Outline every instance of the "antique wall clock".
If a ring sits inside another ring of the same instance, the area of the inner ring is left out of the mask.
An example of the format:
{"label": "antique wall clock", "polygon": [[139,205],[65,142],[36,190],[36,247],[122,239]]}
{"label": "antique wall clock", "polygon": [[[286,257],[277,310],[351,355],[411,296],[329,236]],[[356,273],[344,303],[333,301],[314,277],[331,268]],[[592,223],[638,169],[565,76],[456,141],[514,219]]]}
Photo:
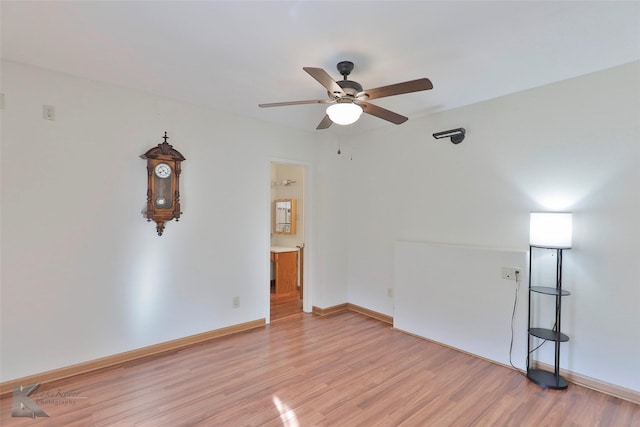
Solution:
{"label": "antique wall clock", "polygon": [[157,224],[156,229],[159,236],[163,234],[165,223],[175,218],[177,222],[182,214],[180,205],[179,179],[181,171],[181,162],[186,159],[166,141],[169,137],[165,131],[164,141],[146,152],[140,157],[147,160],[147,174],[148,178],[147,203],[144,214],[148,221],[154,220]]}

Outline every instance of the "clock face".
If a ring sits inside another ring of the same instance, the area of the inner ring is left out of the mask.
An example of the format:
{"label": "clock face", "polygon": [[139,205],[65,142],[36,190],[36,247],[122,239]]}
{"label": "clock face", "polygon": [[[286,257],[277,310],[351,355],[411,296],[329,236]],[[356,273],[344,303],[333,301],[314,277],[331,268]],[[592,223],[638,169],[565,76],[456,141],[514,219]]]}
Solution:
{"label": "clock face", "polygon": [[155,174],[160,178],[166,178],[170,176],[172,171],[171,172],[171,167],[166,163],[160,163],[156,165],[155,170]]}

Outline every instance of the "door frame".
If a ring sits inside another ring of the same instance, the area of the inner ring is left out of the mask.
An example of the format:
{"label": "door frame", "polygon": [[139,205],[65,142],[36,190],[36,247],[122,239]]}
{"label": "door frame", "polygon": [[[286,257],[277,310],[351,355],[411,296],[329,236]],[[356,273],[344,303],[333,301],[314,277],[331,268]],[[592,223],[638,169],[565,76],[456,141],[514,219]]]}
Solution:
{"label": "door frame", "polygon": [[[270,158],[268,162],[268,175],[266,181],[269,184],[266,186],[268,205],[264,211],[269,234],[270,236],[272,223],[271,218],[271,169],[272,165],[286,165],[300,167],[303,169],[304,182],[303,193],[303,207],[302,211],[304,227],[304,259],[300,261],[303,263],[302,292],[303,290],[303,311],[307,313],[311,313],[313,308],[314,280],[313,282],[315,268],[314,257],[314,213],[312,209],[314,196],[313,191],[314,186],[313,181],[314,176],[313,165],[309,162],[280,158]],[[267,239],[268,243],[264,258],[269,264],[267,271],[268,276],[263,283],[270,283],[270,257],[271,239]],[[270,290],[268,286],[264,286],[267,304],[266,318],[268,324],[270,320]]]}

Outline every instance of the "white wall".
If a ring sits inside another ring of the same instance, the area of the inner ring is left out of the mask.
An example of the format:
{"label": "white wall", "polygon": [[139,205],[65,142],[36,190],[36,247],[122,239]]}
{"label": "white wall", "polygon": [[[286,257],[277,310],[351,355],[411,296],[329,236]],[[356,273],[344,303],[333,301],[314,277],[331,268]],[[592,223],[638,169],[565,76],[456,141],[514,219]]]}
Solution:
{"label": "white wall", "polygon": [[[305,248],[305,255],[311,250],[317,251],[314,257],[316,261],[312,275],[315,281],[314,285],[314,306],[325,308],[345,303],[347,302],[347,243],[349,226],[347,213],[348,205],[346,198],[346,186],[348,158],[336,154],[335,147],[335,132],[319,132],[320,141],[315,145],[317,166],[313,177],[314,187],[313,211],[314,215],[315,233],[312,246]],[[305,281],[305,288],[309,284]]]}
{"label": "white wall", "polygon": [[[270,165],[274,157],[312,164],[324,199],[330,204],[336,192],[323,186],[323,173],[332,167],[314,163],[322,149],[334,150],[313,132],[298,132],[145,94],[9,62],[2,62],[2,91],[5,95],[5,107],[2,111],[2,257],[1,286],[2,381],[17,378],[235,324],[268,317],[269,299]],[[169,132],[169,142],[186,157],[181,178],[182,219],[167,223],[163,237],[157,237],[154,223],[147,223],[141,213],[146,201],[146,166],[140,155],[162,141],[164,131]],[[341,260],[323,259],[323,242],[331,244],[333,231],[320,228],[313,232],[326,237],[312,252],[327,269]],[[42,104],[56,106],[56,121],[42,120]],[[346,302],[346,275],[330,286]],[[315,293],[324,295],[323,282],[312,278]],[[321,224],[331,222],[322,212],[314,213]],[[240,308],[232,309],[232,297],[240,296]]]}
{"label": "white wall", "polygon": [[[511,363],[521,369],[526,368],[527,334],[513,334],[513,350],[510,359],[511,335],[511,326],[519,331],[527,329],[527,287],[528,259],[526,251],[509,251],[483,248],[399,241],[394,243],[394,307],[393,326],[398,329],[466,351],[507,365]],[[517,268],[520,272],[518,281],[501,279],[501,267]],[[512,318],[517,291],[520,308]],[[555,300],[549,299],[547,305],[552,307]],[[548,319],[555,319],[552,313]],[[464,319],[459,313],[464,312]]]}
{"label": "white wall", "polygon": [[[563,328],[572,339],[563,349],[562,366],[568,370],[631,389],[640,391],[640,375],[636,374],[640,355],[640,285],[640,249],[640,63],[635,63],[421,119],[412,119],[401,126],[391,126],[356,138],[348,176],[349,226],[348,253],[348,301],[393,316],[393,300],[387,297],[387,288],[393,287],[393,244],[398,240],[433,242],[521,250],[528,250],[528,220],[530,211],[563,210],[574,211],[574,248],[566,258],[566,288],[573,292],[563,305],[564,319]],[[432,133],[458,127],[467,128],[467,138],[459,145],[431,138]],[[485,299],[486,311],[501,310],[496,301]],[[462,308],[457,313],[460,322],[472,321]],[[540,356],[548,363],[550,354]],[[466,286],[476,286],[471,279]]]}

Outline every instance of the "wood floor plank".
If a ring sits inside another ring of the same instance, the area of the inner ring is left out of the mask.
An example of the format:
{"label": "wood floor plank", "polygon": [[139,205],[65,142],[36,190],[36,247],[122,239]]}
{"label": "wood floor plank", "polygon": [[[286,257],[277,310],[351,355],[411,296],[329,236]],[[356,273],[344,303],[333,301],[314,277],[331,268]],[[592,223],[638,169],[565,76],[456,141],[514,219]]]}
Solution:
{"label": "wood floor plank", "polygon": [[0,425],[9,427],[34,426],[281,426],[615,426],[640,426],[640,406],[575,385],[564,391],[545,390],[527,380],[521,373],[392,329],[389,325],[349,310],[325,317],[301,313],[283,317],[265,327],[223,337],[167,355],[49,384],[36,392],[33,399],[49,394],[73,395],[73,399],[41,405],[51,418],[11,418],[11,396],[0,400]]}
{"label": "wood floor plank", "polygon": [[270,293],[270,318],[271,322],[285,318],[294,315],[303,313],[301,296],[299,291],[289,293],[281,294]]}

